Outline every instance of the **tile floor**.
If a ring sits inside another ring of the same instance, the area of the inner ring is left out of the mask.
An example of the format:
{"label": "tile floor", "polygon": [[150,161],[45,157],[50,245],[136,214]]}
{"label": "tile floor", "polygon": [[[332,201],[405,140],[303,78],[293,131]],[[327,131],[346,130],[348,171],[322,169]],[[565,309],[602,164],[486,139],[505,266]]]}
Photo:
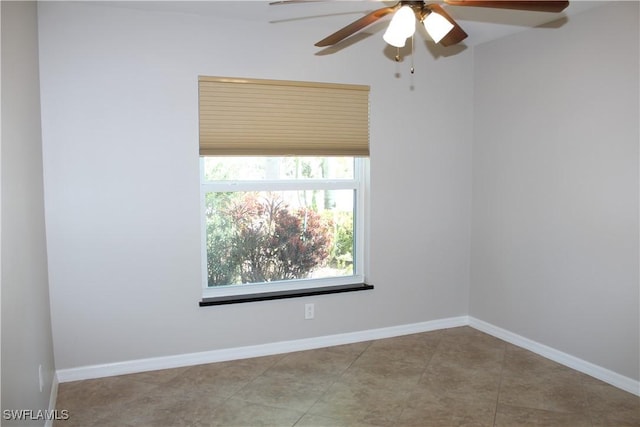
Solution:
{"label": "tile floor", "polygon": [[69,410],[70,419],[56,422],[56,427],[129,426],[309,426],[522,426],[611,427],[640,426],[640,398],[522,349],[468,327],[463,327],[295,353],[59,384],[57,408]]}

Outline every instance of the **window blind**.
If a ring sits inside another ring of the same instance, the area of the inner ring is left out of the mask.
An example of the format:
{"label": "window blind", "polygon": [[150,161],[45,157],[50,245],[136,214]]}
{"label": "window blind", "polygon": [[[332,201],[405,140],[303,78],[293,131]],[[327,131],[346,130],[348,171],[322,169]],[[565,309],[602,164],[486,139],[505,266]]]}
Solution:
{"label": "window blind", "polygon": [[266,155],[369,156],[369,86],[289,81],[211,77],[199,76],[199,125],[200,155]]}

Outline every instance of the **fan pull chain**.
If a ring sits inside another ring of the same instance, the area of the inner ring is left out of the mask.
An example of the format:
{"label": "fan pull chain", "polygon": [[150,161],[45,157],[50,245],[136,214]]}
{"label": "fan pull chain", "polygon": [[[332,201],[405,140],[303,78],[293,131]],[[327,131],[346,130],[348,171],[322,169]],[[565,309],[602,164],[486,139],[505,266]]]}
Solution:
{"label": "fan pull chain", "polygon": [[396,47],[396,51],[395,60],[396,62],[400,62],[400,51],[399,47]]}
{"label": "fan pull chain", "polygon": [[414,35],[412,35],[411,38],[411,66],[410,70],[411,74],[414,74],[415,69],[414,68]]}

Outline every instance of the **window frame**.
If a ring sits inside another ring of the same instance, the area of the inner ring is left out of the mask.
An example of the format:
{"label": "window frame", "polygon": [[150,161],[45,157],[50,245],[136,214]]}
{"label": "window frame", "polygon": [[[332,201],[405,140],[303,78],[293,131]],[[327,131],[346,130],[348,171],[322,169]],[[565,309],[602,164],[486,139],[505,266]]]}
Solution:
{"label": "window frame", "polygon": [[[227,299],[232,298],[231,302],[242,302],[272,298],[260,298],[263,296],[281,293],[287,298],[294,296],[305,296],[315,292],[324,293],[335,293],[327,290],[334,288],[342,292],[348,285],[360,285],[366,282],[368,248],[366,246],[368,240],[366,236],[366,207],[368,190],[369,162],[368,157],[354,157],[354,175],[352,179],[248,180],[207,181],[205,177],[205,156],[200,156],[200,206],[201,228],[200,236],[201,242],[201,281],[203,301],[214,299]],[[296,190],[314,190],[312,189],[354,190],[354,270],[353,275],[327,278],[299,279],[252,284],[232,285],[216,287],[208,287],[208,280],[206,241],[206,193],[211,192],[279,191]],[[371,285],[362,289],[372,289]],[[202,303],[200,305],[215,305]],[[237,301],[232,299],[238,297]]]}

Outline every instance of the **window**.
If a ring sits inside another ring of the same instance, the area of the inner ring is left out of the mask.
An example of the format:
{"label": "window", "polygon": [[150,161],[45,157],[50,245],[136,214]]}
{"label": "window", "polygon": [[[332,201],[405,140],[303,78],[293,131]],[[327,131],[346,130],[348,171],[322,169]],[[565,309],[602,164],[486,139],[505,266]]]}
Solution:
{"label": "window", "polygon": [[211,297],[318,288],[328,286],[364,283],[364,179],[366,159],[350,157],[201,157],[201,199],[202,209],[204,298]]}
{"label": "window", "polygon": [[214,77],[199,77],[199,111],[202,226],[203,305],[247,301],[257,295],[265,299],[304,295],[309,293],[330,293],[373,288],[367,284],[360,288],[351,285],[364,284],[364,208],[369,149],[368,86]]}

